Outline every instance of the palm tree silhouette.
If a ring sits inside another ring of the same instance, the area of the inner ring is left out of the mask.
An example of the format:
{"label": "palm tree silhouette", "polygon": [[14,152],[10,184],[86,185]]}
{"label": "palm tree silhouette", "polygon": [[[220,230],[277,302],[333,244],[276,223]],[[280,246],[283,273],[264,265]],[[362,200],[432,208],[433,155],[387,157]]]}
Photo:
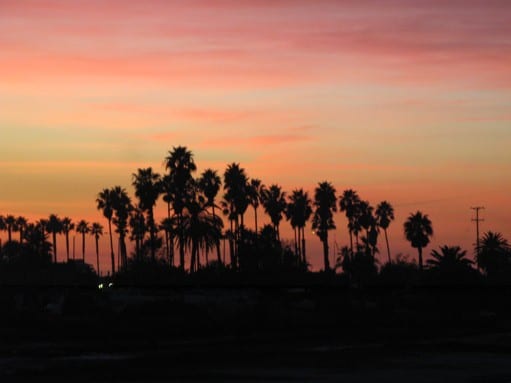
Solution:
{"label": "palm tree silhouette", "polygon": [[22,216],[18,216],[16,219],[16,221],[15,225],[19,233],[19,236],[20,240],[19,241],[21,245],[23,243],[24,231],[26,228],[28,223],[26,218]]}
{"label": "palm tree silhouette", "polygon": [[175,219],[168,217],[162,220],[160,224],[160,229],[164,231],[165,235],[165,240],[169,265],[169,266],[173,266],[174,262],[173,255],[173,233],[176,229],[175,224]]}
{"label": "palm tree silhouette", "polygon": [[487,275],[491,277],[496,274],[500,273],[511,266],[511,248],[508,241],[503,237],[502,233],[489,231],[484,233],[480,241],[479,249],[476,248],[476,260],[478,265]]}
{"label": "palm tree silhouette", "polygon": [[[218,193],[221,186],[221,179],[216,170],[211,169],[207,168],[201,175],[198,181],[199,188],[202,192],[206,198],[206,202],[205,207],[211,207],[214,220],[216,220],[215,207],[215,199]],[[218,241],[217,246],[217,262],[221,263],[220,245],[220,241]]]}
{"label": "palm tree silhouette", "polygon": [[65,217],[61,219],[62,227],[62,231],[65,235],[66,243],[66,250],[67,260],[69,263],[70,258],[69,251],[69,232],[74,229],[75,226],[70,217]]}
{"label": "palm tree silhouette", "polygon": [[98,195],[96,201],[97,209],[102,211],[103,215],[108,221],[108,230],[110,242],[111,258],[111,268],[112,276],[115,272],[115,257],[113,247],[112,227],[113,209],[113,199],[114,197],[111,189],[104,188]]}
{"label": "palm tree silhouette", "polygon": [[183,219],[183,210],[187,202],[190,198],[190,186],[194,183],[192,174],[197,169],[194,161],[192,152],[183,146],[173,147],[164,161],[165,169],[169,171],[169,177],[165,179],[168,185],[165,185],[166,191],[171,193],[172,197],[168,199],[172,201],[173,208],[178,220],[178,232],[180,259],[180,268],[184,270],[185,254],[185,241],[182,221]]}
{"label": "palm tree silhouette", "polygon": [[52,234],[53,246],[54,263],[57,263],[57,248],[56,235],[62,232],[62,223],[58,216],[54,214],[50,214],[49,218],[45,227],[45,228],[47,232]]}
{"label": "palm tree silhouette", "polygon": [[301,260],[305,266],[307,263],[306,259],[305,240],[305,226],[307,222],[312,214],[312,208],[311,206],[312,202],[309,197],[307,192],[302,189],[295,189],[289,197],[289,201],[287,205],[286,214],[287,217],[290,221],[292,227],[297,229],[295,235],[295,248],[298,247],[297,256],[301,256]]}
{"label": "palm tree silhouette", "polygon": [[429,244],[430,238],[433,234],[432,222],[427,215],[423,215],[419,210],[415,214],[410,214],[408,218],[404,224],[404,229],[405,235],[407,240],[411,243],[412,247],[417,248],[418,252],[419,264],[419,270],[421,270],[422,272],[423,266],[422,249]]}
{"label": "palm tree silhouette", "polygon": [[77,223],[76,228],[76,232],[81,234],[82,236],[82,259],[85,264],[85,236],[88,232],[89,234],[90,228],[88,222],[84,220],[81,220]]}
{"label": "palm tree silhouette", "polygon": [[340,209],[341,212],[345,212],[346,217],[348,221],[348,228],[350,240],[350,249],[353,254],[353,232],[357,226],[354,221],[359,203],[360,203],[360,198],[357,193],[357,192],[351,189],[346,189],[343,193],[339,201]]}
{"label": "palm tree silhouette", "polygon": [[[5,231],[7,228],[5,221],[5,217],[1,215],[0,216],[0,231]],[[0,237],[0,251],[2,247],[2,240]]]}
{"label": "palm tree silhouette", "polygon": [[99,239],[103,234],[103,226],[99,223],[95,222],[91,224],[90,233],[95,239],[96,260],[97,264],[97,273],[99,277],[100,275],[100,265],[99,258],[100,260],[99,253]]}
{"label": "palm tree silhouette", "polygon": [[445,272],[450,273],[454,273],[461,270],[469,268],[473,263],[472,261],[466,258],[466,251],[462,251],[459,246],[449,246],[445,245],[440,248],[440,252],[434,249],[431,253],[431,257],[434,259],[429,259],[425,262],[432,268]]}
{"label": "palm tree silhouette", "polygon": [[[234,262],[233,267],[237,268],[239,244],[242,240],[240,227],[244,227],[244,215],[249,204],[248,193],[248,178],[245,172],[245,169],[240,167],[239,163],[230,163],[227,167],[224,173],[224,188],[225,192],[224,197],[225,204],[223,210],[224,214],[228,214],[229,219],[231,223],[231,231],[233,231],[234,237],[233,253],[232,258]],[[232,225],[233,221],[235,226],[233,230]]]}
{"label": "palm tree silhouette", "polygon": [[381,201],[377,206],[375,214],[376,214],[376,222],[378,226],[384,230],[388,256],[388,262],[391,263],[391,259],[390,250],[387,232],[387,229],[392,221],[395,219],[394,214],[394,210],[391,204],[386,201]]}
{"label": "palm tree silhouette", "polygon": [[135,195],[139,200],[139,206],[142,210],[147,212],[147,225],[150,234],[151,250],[151,257],[154,262],[156,257],[155,240],[155,236],[157,229],[154,219],[154,207],[158,198],[162,191],[161,176],[153,171],[151,167],[143,169],[138,169],[137,173],[132,175],[133,180],[132,184],[135,189]]}
{"label": "palm tree silhouette", "polygon": [[7,229],[8,235],[8,241],[11,242],[12,240],[12,232],[15,231],[16,231],[16,217],[12,215],[7,215],[4,220],[5,225]]}
{"label": "palm tree silhouette", "polygon": [[282,191],[280,186],[276,184],[272,184],[268,189],[264,189],[262,196],[262,202],[265,212],[269,215],[275,231],[277,240],[280,241],[280,233],[279,228],[280,222],[286,209],[286,194]]}
{"label": "palm tree silhouette", "polygon": [[112,197],[112,206],[114,214],[113,222],[116,227],[116,230],[119,235],[119,239],[120,255],[122,267],[126,267],[127,263],[127,252],[125,240],[125,237],[127,233],[128,220],[130,212],[133,210],[133,206],[129,197],[125,189],[120,186],[115,186],[111,189]]}
{"label": "palm tree silhouette", "polygon": [[337,202],[336,191],[332,184],[326,181],[319,183],[315,190],[314,201],[313,203],[315,208],[312,225],[313,230],[317,233],[323,245],[323,249],[325,272],[330,270],[328,238],[328,231],[336,228],[333,217],[333,213],[337,211],[336,202]]}
{"label": "palm tree silhouette", "polygon": [[261,202],[262,195],[265,188],[260,179],[254,178],[250,180],[248,191],[248,196],[250,205],[254,208],[255,230],[256,234],[258,231],[258,221],[257,210]]}
{"label": "palm tree silhouette", "polygon": [[135,207],[133,211],[130,215],[129,221],[129,225],[131,229],[131,240],[135,240],[135,254],[137,258],[141,256],[141,246],[143,242],[144,237],[147,230],[146,227],[145,218],[143,214],[141,209]]}

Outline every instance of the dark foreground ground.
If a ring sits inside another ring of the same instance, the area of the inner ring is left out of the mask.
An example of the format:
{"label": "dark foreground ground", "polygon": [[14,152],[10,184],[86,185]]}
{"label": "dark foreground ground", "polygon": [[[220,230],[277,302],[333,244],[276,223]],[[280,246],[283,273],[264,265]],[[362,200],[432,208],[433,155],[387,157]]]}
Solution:
{"label": "dark foreground ground", "polygon": [[0,348],[0,382],[31,381],[120,382],[212,381],[331,382],[511,382],[511,293],[503,288],[472,289],[468,288],[386,289],[359,291],[331,288],[177,288],[153,289],[113,288],[102,291],[82,288],[16,288],[1,289]]}

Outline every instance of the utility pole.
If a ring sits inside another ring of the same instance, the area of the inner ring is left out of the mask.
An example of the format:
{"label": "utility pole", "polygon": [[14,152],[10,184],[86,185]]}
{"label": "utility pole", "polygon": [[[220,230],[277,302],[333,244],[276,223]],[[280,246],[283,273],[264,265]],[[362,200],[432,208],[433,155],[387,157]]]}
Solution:
{"label": "utility pole", "polygon": [[480,250],[479,240],[480,236],[479,235],[479,222],[481,222],[485,220],[480,218],[479,217],[479,211],[486,209],[482,206],[477,206],[469,208],[475,211],[476,217],[472,219],[476,224],[476,252],[478,260],[479,258],[479,248]]}

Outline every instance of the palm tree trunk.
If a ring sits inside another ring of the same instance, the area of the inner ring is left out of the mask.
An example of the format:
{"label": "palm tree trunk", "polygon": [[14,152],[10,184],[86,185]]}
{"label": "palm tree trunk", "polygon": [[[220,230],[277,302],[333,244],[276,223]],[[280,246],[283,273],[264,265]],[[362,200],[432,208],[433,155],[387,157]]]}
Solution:
{"label": "palm tree trunk", "polygon": [[326,272],[330,271],[329,252],[328,239],[328,235],[326,235],[323,241],[323,250],[324,260],[325,270]]}
{"label": "palm tree trunk", "polygon": [[127,252],[126,245],[125,241],[124,234],[121,234],[119,238],[120,246],[120,250],[122,265],[125,268],[127,265]]}
{"label": "palm tree trunk", "polygon": [[98,278],[100,275],[99,256],[99,247],[98,242],[99,238],[97,235],[95,238],[96,254],[97,266],[97,270]]}
{"label": "palm tree trunk", "polygon": [[70,232],[66,231],[66,249],[67,261],[68,263],[70,259],[69,254],[69,233]]}
{"label": "palm tree trunk", "polygon": [[184,238],[184,230],[182,226],[182,215],[181,211],[178,215],[179,238],[179,243],[180,263],[180,267],[183,271],[185,267],[184,262],[185,264],[185,259]]}
{"label": "palm tree trunk", "polygon": [[297,233],[297,229],[296,227],[292,228],[294,229],[294,239],[295,255],[297,257],[299,257],[298,250],[298,244]]}
{"label": "palm tree trunk", "polygon": [[82,259],[85,264],[85,233],[82,233]]}
{"label": "palm tree trunk", "polygon": [[8,229],[8,241],[11,242],[12,238],[12,228],[9,224]]}
{"label": "palm tree trunk", "polygon": [[112,276],[115,272],[115,257],[113,247],[113,239],[111,227],[111,219],[108,219],[109,233],[110,242],[111,254],[111,268]]}
{"label": "palm tree trunk", "polygon": [[350,247],[352,254],[353,252],[353,235],[352,230],[349,230],[350,243]]}
{"label": "palm tree trunk", "polygon": [[257,235],[258,231],[258,223],[257,212],[257,208],[254,207],[255,221],[255,232]]}
{"label": "palm tree trunk", "polygon": [[[219,264],[221,264],[222,263],[221,258],[220,241],[217,241],[216,245],[217,251],[217,259]],[[213,219],[216,220],[215,210],[215,206],[213,202],[212,207]]]}
{"label": "palm tree trunk", "polygon": [[419,246],[418,249],[419,265],[419,270],[422,271],[423,269],[423,264],[422,251],[422,247]]}
{"label": "palm tree trunk", "polygon": [[388,255],[388,260],[390,265],[391,264],[391,260],[390,251],[389,243],[387,234],[387,230],[385,227],[384,231],[386,243]]}
{"label": "palm tree trunk", "polygon": [[155,261],[155,233],[154,214],[152,206],[149,210],[149,228],[150,232],[151,252],[151,256],[153,261]]}
{"label": "palm tree trunk", "polygon": [[302,227],[302,253],[303,261],[304,265],[307,265],[306,254],[306,249],[305,232],[304,227]]}
{"label": "palm tree trunk", "polygon": [[54,230],[52,233],[53,242],[54,258],[54,263],[57,263],[57,250],[56,237],[56,233]]}

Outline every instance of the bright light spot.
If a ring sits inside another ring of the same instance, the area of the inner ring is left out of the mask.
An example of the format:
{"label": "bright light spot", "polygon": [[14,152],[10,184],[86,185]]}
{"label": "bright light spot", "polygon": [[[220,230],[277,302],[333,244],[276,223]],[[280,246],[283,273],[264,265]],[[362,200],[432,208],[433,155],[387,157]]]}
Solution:
{"label": "bright light spot", "polygon": [[113,287],[113,283],[109,283],[108,286],[109,288]]}
{"label": "bright light spot", "polygon": [[104,287],[103,283],[101,283],[98,285],[98,289],[102,290]]}

